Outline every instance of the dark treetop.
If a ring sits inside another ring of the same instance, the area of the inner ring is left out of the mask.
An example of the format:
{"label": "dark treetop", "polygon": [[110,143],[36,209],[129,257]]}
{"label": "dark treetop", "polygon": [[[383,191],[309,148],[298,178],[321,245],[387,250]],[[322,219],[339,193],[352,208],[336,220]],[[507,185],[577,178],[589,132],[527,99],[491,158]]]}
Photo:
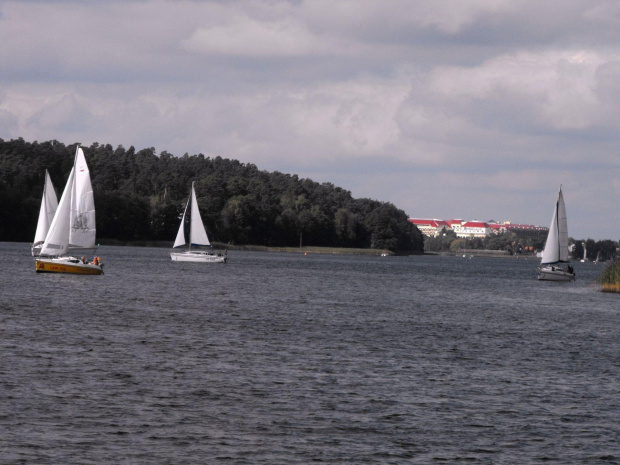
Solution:
{"label": "dark treetop", "polygon": [[[206,157],[202,154],[176,157],[163,150],[158,157],[154,148],[139,150],[95,143],[88,147],[83,147],[91,175],[95,197],[98,242],[108,239],[123,241],[173,241],[192,181],[195,185],[202,216],[211,241],[233,244],[249,244],[271,246],[323,246],[386,249],[403,252],[422,252],[424,239],[418,229],[407,221],[407,215],[390,203],[367,199],[354,199],[349,192],[330,183],[319,183],[293,175],[259,170],[255,165],[218,157]],[[8,141],[0,140],[0,241],[32,241],[36,227],[46,168],[49,172],[59,199],[72,166],[76,145],[65,145],[57,141],[29,143],[20,138]]]}

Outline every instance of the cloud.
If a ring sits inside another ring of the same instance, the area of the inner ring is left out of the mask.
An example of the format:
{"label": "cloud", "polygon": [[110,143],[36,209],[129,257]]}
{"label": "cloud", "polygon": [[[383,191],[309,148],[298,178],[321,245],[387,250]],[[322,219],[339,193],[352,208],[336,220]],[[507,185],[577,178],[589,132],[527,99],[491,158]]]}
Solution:
{"label": "cloud", "polygon": [[314,33],[301,23],[290,17],[282,18],[276,21],[259,21],[253,18],[245,17],[237,17],[225,25],[215,25],[196,29],[189,38],[182,45],[191,52],[235,56],[262,57],[337,54],[343,53],[347,48],[332,37],[323,37]]}
{"label": "cloud", "polygon": [[585,234],[610,236],[620,226],[617,222],[580,222],[594,212],[613,211],[618,198],[620,128],[620,47],[618,7],[607,1],[566,0],[561,7],[532,0],[451,0],[446,2],[397,0],[287,1],[178,1],[78,2],[3,1],[0,19],[0,69],[3,85],[0,97],[0,138],[94,142],[151,147],[177,154],[219,155],[257,164],[262,169],[285,171],[340,185],[357,195],[391,201],[409,213],[430,216],[490,217],[547,223],[549,214],[538,199],[564,183],[576,227]]}
{"label": "cloud", "polygon": [[56,131],[61,132],[65,131],[78,132],[86,131],[93,116],[86,106],[80,103],[74,95],[68,94],[51,99],[44,106],[28,119],[26,125],[38,128],[43,128],[47,131]]}

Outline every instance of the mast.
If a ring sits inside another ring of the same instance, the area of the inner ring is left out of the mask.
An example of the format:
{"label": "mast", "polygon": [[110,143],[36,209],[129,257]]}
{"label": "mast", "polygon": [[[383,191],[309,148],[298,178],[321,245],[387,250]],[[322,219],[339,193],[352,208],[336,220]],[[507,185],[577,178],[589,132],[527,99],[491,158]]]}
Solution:
{"label": "mast", "polygon": [[191,251],[192,241],[192,220],[193,216],[192,213],[193,206],[194,188],[194,181],[192,181],[190,196],[188,201],[189,213],[189,224],[188,251]]}

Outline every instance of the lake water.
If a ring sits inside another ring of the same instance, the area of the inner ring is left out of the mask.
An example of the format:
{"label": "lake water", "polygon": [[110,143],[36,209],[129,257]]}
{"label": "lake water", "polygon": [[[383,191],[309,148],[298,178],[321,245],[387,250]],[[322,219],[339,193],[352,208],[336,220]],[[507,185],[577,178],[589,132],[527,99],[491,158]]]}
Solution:
{"label": "lake water", "polygon": [[538,282],[535,260],[425,256],[399,257],[332,256],[229,251],[228,265],[172,263],[167,249],[101,246],[99,253],[105,264],[105,276],[36,275],[28,244],[0,243],[0,454],[2,463],[81,464],[309,464],[547,463],[594,464],[620,462],[620,295],[601,293],[595,281],[603,265],[575,263],[576,283]]}

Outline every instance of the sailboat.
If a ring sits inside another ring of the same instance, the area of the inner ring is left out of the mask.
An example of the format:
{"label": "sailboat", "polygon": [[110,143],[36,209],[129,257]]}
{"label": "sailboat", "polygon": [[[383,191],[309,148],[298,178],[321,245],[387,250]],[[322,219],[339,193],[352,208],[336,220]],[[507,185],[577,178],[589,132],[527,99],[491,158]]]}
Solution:
{"label": "sailboat", "polygon": [[73,166],[63,193],[40,251],[40,255],[36,260],[36,272],[44,272],[78,274],[103,275],[103,266],[96,256],[92,263],[87,263],[84,257],[79,258],[67,254],[78,250],[95,249],[96,230],[94,197],[88,168],[82,148],[78,145]]}
{"label": "sailboat", "polygon": [[585,263],[587,260],[587,254],[586,243],[584,242],[582,242],[582,245],[584,250],[583,254],[583,258],[581,260],[582,263]]}
{"label": "sailboat", "polygon": [[45,180],[39,216],[32,249],[32,255],[37,256],[39,255],[46,236],[58,206],[58,201],[49,173],[46,168],[45,173]]}
{"label": "sailboat", "polygon": [[565,281],[571,281],[575,280],[575,273],[569,263],[568,256],[568,235],[566,211],[561,186],[560,188],[542,257],[541,264],[538,271],[538,280]]}
{"label": "sailboat", "polygon": [[[210,243],[199,211],[195,193],[194,182],[192,182],[191,192],[186,205],[179,229],[174,243],[173,248],[183,247],[187,245],[187,249],[180,252],[170,252],[172,261],[215,263],[226,263],[227,258],[225,253],[220,253],[216,254],[209,250],[192,249],[192,246],[205,246],[210,247]],[[185,233],[185,221],[189,215],[189,241],[186,240]]]}

